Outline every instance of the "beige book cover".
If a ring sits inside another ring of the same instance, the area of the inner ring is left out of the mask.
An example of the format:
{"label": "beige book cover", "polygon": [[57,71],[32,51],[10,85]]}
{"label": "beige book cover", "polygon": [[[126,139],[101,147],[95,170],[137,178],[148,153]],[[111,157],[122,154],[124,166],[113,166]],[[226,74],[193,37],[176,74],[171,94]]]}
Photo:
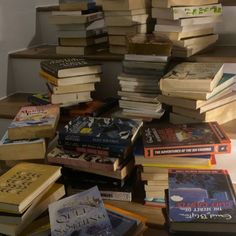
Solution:
{"label": "beige book cover", "polygon": [[57,180],[61,175],[61,167],[48,165],[29,163],[20,163],[15,166],[8,171],[0,177],[0,211],[15,213],[21,213],[25,211],[31,204],[34,199],[44,190],[51,184]]}

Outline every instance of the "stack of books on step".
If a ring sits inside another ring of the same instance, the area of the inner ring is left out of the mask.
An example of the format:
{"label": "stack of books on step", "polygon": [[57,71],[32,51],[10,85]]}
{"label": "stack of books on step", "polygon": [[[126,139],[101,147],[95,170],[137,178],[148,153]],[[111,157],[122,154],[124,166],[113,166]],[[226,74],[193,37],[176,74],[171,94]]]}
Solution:
{"label": "stack of books on step", "polygon": [[160,101],[164,103],[172,106],[172,112],[170,115],[170,123],[189,123],[205,121],[205,122],[216,121],[220,124],[226,123],[236,118],[236,109],[235,111],[236,99],[235,74],[231,73],[230,68],[220,63],[186,63],[188,62],[179,64],[175,67],[160,80],[160,84],[162,95],[158,97]]}
{"label": "stack of books on step", "polygon": [[74,105],[83,102],[92,101],[91,92],[95,90],[95,83],[100,81],[100,75],[102,71],[100,64],[88,62],[84,59],[72,58],[67,59],[59,59],[43,61],[41,63],[41,67],[40,76],[47,81],[47,85],[50,93],[51,103],[54,104],[59,104],[65,106]]}
{"label": "stack of books on step", "polygon": [[137,120],[113,118],[93,117],[78,117],[67,124],[59,133],[59,139],[55,143],[55,147],[47,154],[48,162],[63,165],[64,167],[63,172],[66,182],[71,191],[80,191],[87,188],[90,186],[98,185],[101,191],[103,189],[102,196],[105,198],[116,199],[120,200],[131,201],[132,195],[132,184],[135,185],[128,179],[133,177],[132,172],[134,169],[134,162],[132,154],[132,144],[138,135],[140,127],[142,126],[142,121]]}
{"label": "stack of books on step", "polygon": [[144,126],[142,135],[143,139],[136,146],[134,152],[136,165],[142,165],[143,171],[141,174],[141,178],[145,183],[145,194],[146,192],[145,204],[160,207],[165,207],[165,195],[164,191],[168,185],[168,168],[189,169],[209,169],[213,167],[215,163],[215,154],[219,154],[230,153],[231,149],[231,145],[230,140],[219,125],[215,122],[210,123],[186,124],[180,125],[147,123]]}
{"label": "stack of books on step", "polygon": [[218,2],[218,0],[205,0],[207,1],[199,0],[194,1],[182,0],[152,0],[152,17],[157,19],[155,30],[155,34],[164,38],[171,41],[174,45],[172,55],[176,57],[188,57],[201,51],[207,48],[218,40],[218,35],[214,33],[214,28],[216,23],[220,21],[220,17],[222,13],[222,6]]}
{"label": "stack of books on step", "polygon": [[12,122],[9,126],[5,134],[0,142],[0,160],[8,161],[17,160],[27,160],[44,159],[46,152],[46,139],[54,138],[59,117],[60,112],[58,105],[51,105],[33,106],[22,107]]}
{"label": "stack of books on step", "polygon": [[55,182],[61,175],[60,167],[39,164],[27,163],[19,163],[0,177],[1,185],[0,189],[1,193],[0,198],[0,234],[15,236],[16,235],[21,235],[22,231],[38,217],[47,210],[49,204],[62,198],[65,194],[64,185],[55,183]]}
{"label": "stack of books on step", "polygon": [[109,38],[109,49],[111,53],[119,54],[123,54],[127,53],[127,35],[134,35],[138,33],[147,33],[147,25],[148,15],[150,8],[150,4],[145,0],[103,0],[103,8],[105,16],[105,22],[107,27]]}
{"label": "stack of books on step", "polygon": [[56,49],[57,54],[70,55],[84,55],[91,54],[102,51],[107,50],[108,44],[108,40],[107,33],[105,27],[104,20],[104,16],[101,7],[96,5],[96,1],[94,0],[90,1],[85,0],[81,1],[70,1],[66,3],[64,1],[60,1],[60,11],[53,11],[50,17],[50,23],[56,25],[58,29],[57,33],[58,39],[58,45]]}
{"label": "stack of books on step", "polygon": [[162,104],[158,101],[157,97],[160,93],[159,82],[160,78],[165,74],[171,49],[171,44],[161,41],[153,35],[138,34],[129,38],[128,47],[128,54],[126,54],[123,63],[123,73],[118,76],[119,83],[121,88],[118,94],[120,96],[119,105],[122,110],[122,115],[133,117],[138,117],[144,119],[151,119],[155,118],[159,119],[163,114]]}

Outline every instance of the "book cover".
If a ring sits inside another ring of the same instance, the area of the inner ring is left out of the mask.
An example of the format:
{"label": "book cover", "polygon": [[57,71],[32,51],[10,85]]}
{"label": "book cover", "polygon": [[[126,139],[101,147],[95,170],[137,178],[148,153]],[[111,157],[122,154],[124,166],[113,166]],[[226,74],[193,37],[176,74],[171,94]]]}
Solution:
{"label": "book cover", "polygon": [[80,75],[91,74],[99,73],[102,72],[98,69],[101,67],[97,64],[89,62],[84,59],[80,58],[68,58],[66,59],[59,59],[42,61],[40,64],[42,70],[53,76],[61,78],[62,77],[67,77]]}
{"label": "book cover", "polygon": [[199,223],[225,223],[229,224],[236,223],[236,208],[235,193],[229,176],[226,170],[173,170],[169,170],[169,195],[168,199],[169,209],[169,214],[170,222],[184,222],[189,223],[194,222]]}
{"label": "book cover", "polygon": [[117,118],[92,117],[79,117],[69,122],[59,133],[59,139],[62,141],[72,141],[80,143],[109,144],[128,145],[130,145],[135,139],[140,127],[142,126],[142,121],[140,120],[125,119]]}
{"label": "book cover", "polygon": [[112,228],[111,223],[103,204],[98,188],[96,186],[81,193],[76,194],[53,203],[49,205],[49,215],[50,219],[51,231],[52,236],[56,236],[60,235],[64,236],[75,235],[108,235],[112,235]]}
{"label": "book cover", "polygon": [[117,168],[119,164],[119,159],[117,158],[98,156],[100,155],[77,152],[70,150],[66,150],[61,147],[57,146],[59,147],[55,147],[52,151],[47,154],[47,158],[50,163],[51,163],[74,166],[76,167],[79,166],[85,168],[98,169],[106,171],[115,171]]}
{"label": "book cover", "polygon": [[59,117],[60,111],[59,106],[48,104],[50,105],[34,106],[27,106],[21,108],[8,128],[8,133],[9,139],[15,140],[16,139],[27,139],[34,138],[53,137],[54,133]]}
{"label": "book cover", "polygon": [[6,132],[0,141],[0,160],[16,160],[37,159],[43,159],[45,156],[46,152],[46,148],[45,139],[41,138],[31,139],[11,140],[8,137],[8,132]]}
{"label": "book cover", "polygon": [[49,97],[48,93],[42,94],[44,93],[38,93],[36,94],[32,94],[28,96],[28,101],[33,105],[45,105],[50,104],[50,95]]}
{"label": "book cover", "polygon": [[162,155],[171,156],[184,156],[200,154],[206,154],[229,153],[231,150],[231,141],[222,128],[217,122],[207,122],[203,123],[195,123],[174,125],[170,124],[162,125],[154,124],[146,124],[143,130],[143,134],[144,156],[148,158],[158,157]]}
{"label": "book cover", "polygon": [[1,186],[0,187],[0,207],[1,211],[5,211],[15,213],[22,213],[32,202],[35,198],[39,194],[60,177],[61,173],[60,171],[61,167],[30,163],[20,163],[15,166],[8,171],[0,177]]}
{"label": "book cover", "polygon": [[[175,90],[188,91],[200,91],[211,92],[216,86],[223,75],[223,63],[197,63],[185,62],[177,65],[160,80],[160,89],[166,92]],[[201,71],[201,73],[198,72]]]}

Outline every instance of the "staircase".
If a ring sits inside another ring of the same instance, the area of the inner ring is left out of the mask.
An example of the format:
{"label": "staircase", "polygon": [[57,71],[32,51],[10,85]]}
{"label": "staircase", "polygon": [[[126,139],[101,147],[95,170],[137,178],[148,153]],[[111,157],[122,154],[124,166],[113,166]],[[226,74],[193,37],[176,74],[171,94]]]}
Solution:
{"label": "staircase", "polygon": [[[56,27],[48,23],[48,17],[51,13],[52,10],[57,10],[59,6],[51,6],[49,7],[40,7],[36,9],[35,35],[27,49],[14,52],[9,54],[8,65],[7,93],[30,93],[47,91],[44,81],[39,77],[38,73],[40,69],[40,60],[59,58],[62,56],[55,54],[55,45],[57,44]],[[224,19],[218,26],[217,30],[221,35],[217,46],[212,51],[193,56],[187,60],[193,61],[206,61],[230,63],[236,63],[236,31],[230,22],[236,22],[236,6],[226,6],[224,9]],[[86,56],[86,59],[99,62],[102,64],[103,74],[101,83],[97,84],[94,97],[104,98],[110,96],[117,96],[117,91],[119,87],[116,77],[122,70],[121,62],[124,56],[120,55],[114,55],[107,53],[103,53],[101,54]],[[11,120],[14,116],[16,111],[11,106],[12,101],[2,102],[0,100],[0,135],[2,135]],[[9,108],[9,113],[5,110],[1,109],[3,106]],[[15,100],[14,102],[14,107],[20,106]],[[225,0],[226,4],[230,4],[230,0]],[[20,105],[25,104],[22,99]],[[236,72],[236,65],[235,67],[235,74]]]}

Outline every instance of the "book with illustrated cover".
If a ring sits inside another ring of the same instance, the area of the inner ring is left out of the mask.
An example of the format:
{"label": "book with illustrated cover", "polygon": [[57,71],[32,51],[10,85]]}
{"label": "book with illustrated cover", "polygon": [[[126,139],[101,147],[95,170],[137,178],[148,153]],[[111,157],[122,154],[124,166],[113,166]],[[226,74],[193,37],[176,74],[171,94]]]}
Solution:
{"label": "book with illustrated cover", "polygon": [[33,105],[45,105],[50,104],[50,97],[48,93],[38,93],[36,94],[32,94],[28,96],[28,101]]}
{"label": "book with illustrated cover", "polygon": [[41,138],[21,140],[10,140],[8,137],[8,132],[6,132],[3,137],[0,141],[0,160],[17,160],[38,159],[42,159],[45,157],[46,151],[45,139]]}
{"label": "book with illustrated cover", "polygon": [[99,155],[85,153],[81,153],[70,150],[66,150],[58,146],[59,147],[55,147],[52,151],[47,154],[47,158],[50,163],[60,164],[64,165],[68,165],[72,166],[79,167],[94,169],[99,169],[105,171],[115,171],[117,168],[119,164],[119,159],[117,158],[99,156]]}
{"label": "book with illustrated cover", "polygon": [[42,70],[53,76],[60,78],[68,77],[85,75],[101,73],[101,66],[97,64],[89,62],[81,58],[69,58],[65,59],[59,59],[42,61],[40,64]]}
{"label": "book with illustrated cover", "polygon": [[163,155],[170,156],[184,156],[195,155],[229,153],[231,150],[231,141],[222,128],[217,122],[206,122],[204,123],[195,123],[174,125],[172,124],[161,125],[155,124],[146,124],[143,130],[143,134],[144,156],[148,158],[158,157]]}
{"label": "book with illustrated cover", "polygon": [[169,218],[170,230],[174,231],[217,232],[225,233],[227,232],[236,233],[236,205],[235,194],[229,174],[226,170],[178,170],[174,169],[169,171],[169,179],[168,204],[169,210],[168,214]]}
{"label": "book with illustrated cover", "polygon": [[59,119],[60,111],[59,106],[48,104],[50,105],[34,106],[30,106],[22,107],[15,117],[14,119],[8,128],[8,135],[9,139],[14,140],[23,139],[42,138],[46,137],[50,138],[54,136],[57,124]]}
{"label": "book with illustrated cover", "polygon": [[103,235],[112,236],[112,226],[106,210],[102,201],[101,196],[97,187],[96,186],[92,188],[80,193],[76,194],[53,203],[49,205],[49,214],[51,229],[51,235],[56,236],[60,235],[62,236],[79,235],[79,234],[84,236],[89,235]]}
{"label": "book with illustrated cover", "polygon": [[160,89],[165,92],[169,92],[178,90],[183,91],[192,91],[207,92],[211,92],[217,85],[223,75],[223,63],[203,63],[195,62],[197,63],[185,62],[177,65],[160,80]]}
{"label": "book with illustrated cover", "polygon": [[140,120],[125,119],[117,118],[92,117],[91,117],[78,117],[67,124],[59,133],[59,138],[62,142],[65,141],[72,141],[80,143],[101,144],[117,144],[120,146],[124,146],[132,144],[136,137],[138,132],[142,125],[142,121]]}
{"label": "book with illustrated cover", "polygon": [[61,167],[40,164],[28,163],[21,163],[16,165],[0,177],[1,186],[0,187],[0,211],[6,212],[17,213],[23,213],[32,203],[35,198],[44,190],[54,182],[61,176]]}

